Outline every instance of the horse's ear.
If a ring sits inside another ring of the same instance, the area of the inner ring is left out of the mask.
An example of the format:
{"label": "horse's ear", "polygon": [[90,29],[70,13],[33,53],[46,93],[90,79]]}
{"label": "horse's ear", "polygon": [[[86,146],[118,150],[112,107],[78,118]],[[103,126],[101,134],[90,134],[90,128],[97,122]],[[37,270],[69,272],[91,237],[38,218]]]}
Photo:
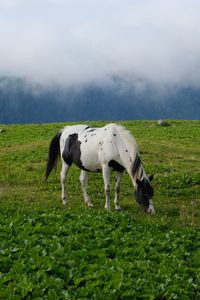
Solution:
{"label": "horse's ear", "polygon": [[155,177],[153,176],[155,175],[150,175],[149,178],[150,183],[153,179]]}

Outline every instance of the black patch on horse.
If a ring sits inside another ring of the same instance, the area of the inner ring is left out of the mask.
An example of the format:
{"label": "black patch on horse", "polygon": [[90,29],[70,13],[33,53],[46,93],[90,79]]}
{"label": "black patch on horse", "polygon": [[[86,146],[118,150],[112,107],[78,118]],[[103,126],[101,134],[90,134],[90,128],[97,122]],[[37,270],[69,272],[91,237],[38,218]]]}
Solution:
{"label": "black patch on horse", "polygon": [[72,163],[74,163],[80,168],[86,171],[89,171],[85,168],[84,167],[80,158],[81,156],[81,152],[80,147],[81,143],[78,139],[78,134],[74,133],[76,134],[73,134],[69,135],[65,143],[65,147],[63,152],[62,155],[63,158],[67,165],[68,164],[70,167]]}
{"label": "black patch on horse", "polygon": [[121,172],[122,172],[126,169],[124,167],[114,160],[110,160],[108,164],[109,168],[110,166],[114,171]]}

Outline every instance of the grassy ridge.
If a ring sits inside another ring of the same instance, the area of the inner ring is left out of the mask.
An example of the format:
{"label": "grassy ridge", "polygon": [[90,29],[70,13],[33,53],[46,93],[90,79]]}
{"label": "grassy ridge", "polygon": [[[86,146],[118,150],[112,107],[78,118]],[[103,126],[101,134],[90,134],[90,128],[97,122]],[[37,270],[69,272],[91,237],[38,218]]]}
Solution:
{"label": "grassy ridge", "polygon": [[[60,198],[59,172],[52,174],[47,184],[43,180],[49,142],[55,133],[67,124],[20,125],[4,126],[5,132],[0,133],[0,299],[144,299],[173,299],[177,297],[181,299],[194,299],[200,297],[199,290],[200,254],[199,250],[200,242],[199,228],[200,222],[200,121],[171,121],[169,127],[160,127],[153,121],[121,121],[134,135],[138,143],[145,169],[150,174],[155,174],[154,181],[155,195],[154,202],[157,214],[151,217],[144,214],[140,207],[133,201],[133,189],[129,176],[125,174],[122,181],[121,196],[123,212],[118,214],[114,212],[106,213],[103,208],[105,199],[101,174],[90,174],[89,191],[95,207],[92,211],[84,208],[79,179],[80,172],[75,166],[70,170],[68,184],[69,204],[63,208]],[[88,122],[93,126],[103,126],[103,122]]]}

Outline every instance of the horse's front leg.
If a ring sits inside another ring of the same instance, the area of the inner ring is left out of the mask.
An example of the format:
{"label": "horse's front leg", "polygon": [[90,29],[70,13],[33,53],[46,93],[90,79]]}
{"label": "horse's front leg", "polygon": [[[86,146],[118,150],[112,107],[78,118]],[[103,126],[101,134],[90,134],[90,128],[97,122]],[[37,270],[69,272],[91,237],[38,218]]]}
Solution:
{"label": "horse's front leg", "polygon": [[115,197],[114,202],[115,206],[115,210],[119,211],[121,210],[120,203],[120,188],[121,178],[123,174],[123,172],[118,172],[116,176],[115,191]]}
{"label": "horse's front leg", "polygon": [[110,210],[110,169],[108,165],[103,165],[102,167],[102,171],[104,183],[105,193],[106,198],[105,209]]}
{"label": "horse's front leg", "polygon": [[87,172],[83,170],[82,169],[80,176],[80,180],[83,192],[85,204],[89,207],[93,207],[93,205],[89,196],[87,192],[87,188],[88,176],[88,172]]}
{"label": "horse's front leg", "polygon": [[67,165],[62,159],[62,168],[60,173],[61,185],[62,191],[61,198],[64,205],[66,205],[67,201],[67,199],[65,191],[65,181],[68,171],[70,167],[71,166]]}

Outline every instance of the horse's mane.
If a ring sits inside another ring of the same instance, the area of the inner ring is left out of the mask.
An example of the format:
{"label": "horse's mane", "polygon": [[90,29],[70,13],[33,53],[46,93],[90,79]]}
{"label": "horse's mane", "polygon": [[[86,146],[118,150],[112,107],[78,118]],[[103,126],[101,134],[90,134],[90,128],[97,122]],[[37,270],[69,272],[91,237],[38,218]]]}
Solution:
{"label": "horse's mane", "polygon": [[129,130],[128,130],[124,127],[121,125],[116,125],[115,123],[115,127],[118,133],[124,142],[129,144],[129,147],[132,148],[133,151],[137,153],[138,151],[138,147],[135,139],[132,134],[131,134]]}

